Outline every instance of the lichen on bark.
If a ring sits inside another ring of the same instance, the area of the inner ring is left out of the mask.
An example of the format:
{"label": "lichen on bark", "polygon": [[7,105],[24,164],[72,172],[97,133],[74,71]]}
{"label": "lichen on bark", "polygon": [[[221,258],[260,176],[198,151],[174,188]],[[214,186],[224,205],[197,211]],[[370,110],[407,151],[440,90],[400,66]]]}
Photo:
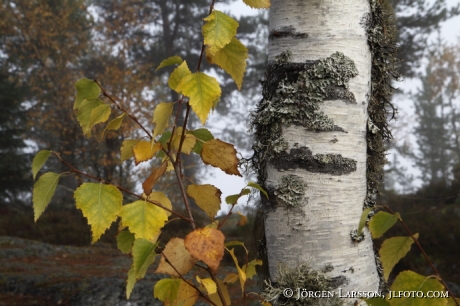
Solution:
{"label": "lichen on bark", "polygon": [[287,208],[292,208],[301,206],[303,203],[302,199],[303,199],[305,188],[305,184],[301,178],[295,175],[289,174],[291,175],[286,175],[281,178],[281,183],[277,187],[274,192],[277,200]]}
{"label": "lichen on bark", "polygon": [[255,112],[252,113],[252,126],[255,136],[253,164],[257,171],[261,183],[265,182],[265,171],[266,163],[280,156],[287,150],[288,146],[282,135],[282,128],[295,125],[311,131],[335,131],[346,132],[344,129],[334,124],[333,120],[320,111],[320,104],[326,100],[341,100],[345,103],[357,104],[353,93],[348,90],[348,81],[359,73],[352,60],[338,51],[329,57],[315,61],[307,61],[303,63],[288,63],[290,52],[284,52],[275,58],[273,62],[268,65],[265,78],[263,82],[263,98],[260,102]]}

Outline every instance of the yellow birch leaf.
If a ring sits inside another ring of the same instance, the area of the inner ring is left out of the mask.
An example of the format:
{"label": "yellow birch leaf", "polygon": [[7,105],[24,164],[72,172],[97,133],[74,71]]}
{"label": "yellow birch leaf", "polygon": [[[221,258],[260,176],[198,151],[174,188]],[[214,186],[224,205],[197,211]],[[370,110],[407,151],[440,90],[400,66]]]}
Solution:
{"label": "yellow birch leaf", "polygon": [[197,72],[186,76],[182,78],[176,89],[190,99],[189,102],[192,109],[197,115],[203,125],[204,125],[214,103],[221,95],[221,89],[217,80],[213,77],[211,77],[201,72]]}
{"label": "yellow birch leaf", "polygon": [[164,306],[194,306],[197,301],[200,294],[195,288],[191,286],[186,282],[182,280],[181,281],[181,282],[176,299],[172,302],[168,301],[170,300],[165,301]]}
{"label": "yellow birch leaf", "polygon": [[167,168],[167,164],[168,163],[164,162],[158,168],[154,169],[150,176],[143,182],[142,186],[145,194],[148,196],[151,194],[153,187],[160,177],[166,172]]}
{"label": "yellow birch leaf", "polygon": [[256,266],[259,265],[261,266],[263,264],[262,260],[258,259],[254,259],[256,260],[252,260],[248,265],[245,264],[242,269],[242,270],[246,271],[246,274],[247,278],[252,279],[252,277],[256,275]]}
{"label": "yellow birch leaf", "polygon": [[238,26],[239,26],[238,22],[229,16],[219,11],[215,10],[207,17],[203,20],[207,22],[202,28],[202,32],[204,39],[204,44],[208,46],[210,54],[213,55],[219,50],[229,43],[236,34]]}
{"label": "yellow birch leaf", "polygon": [[40,216],[46,208],[54,194],[59,181],[60,175],[52,172],[48,172],[43,174],[34,185],[33,192],[34,221],[36,222]]}
{"label": "yellow birch leaf", "polygon": [[92,80],[85,78],[83,78],[78,80],[75,84],[76,90],[77,91],[74,105],[73,109],[78,109],[81,105],[82,102],[86,99],[94,99],[98,98],[101,93],[101,89],[100,88],[94,80]]}
{"label": "yellow birch leaf", "polygon": [[165,67],[172,65],[179,64],[180,64],[184,61],[183,60],[180,56],[172,56],[162,61],[158,67],[157,67],[155,71],[157,71],[162,68]]}
{"label": "yellow birch leaf", "polygon": [[229,283],[233,283],[237,281],[239,277],[238,276],[238,275],[234,273],[231,273],[227,274],[223,281],[225,285],[226,284]]}
{"label": "yellow birch leaf", "polygon": [[142,140],[132,147],[133,153],[135,160],[135,164],[137,165],[142,162],[147,161],[153,158],[162,148],[161,143],[153,141],[146,141]]}
{"label": "yellow birch leaf", "polygon": [[123,206],[120,215],[123,226],[128,226],[131,233],[134,234],[136,239],[144,238],[143,239],[151,240],[157,234],[167,221],[168,217],[163,209],[151,203],[141,200]]}
{"label": "yellow birch leaf", "polygon": [[[387,280],[391,272],[394,267],[399,261],[402,258],[408,253],[411,247],[414,242],[410,236],[408,237],[393,237],[388,239],[383,242],[379,252],[380,257],[382,264],[384,275],[385,280]],[[413,235],[418,240],[419,233]]]}
{"label": "yellow birch leaf", "polygon": [[190,253],[195,259],[200,260],[207,264],[212,271],[216,272],[223,257],[224,253],[224,243],[225,237],[222,232],[216,229],[210,228],[202,228],[194,231],[187,235],[185,239],[185,245],[187,249]]}
{"label": "yellow birch leaf", "polygon": [[236,156],[236,151],[232,145],[217,139],[213,139],[204,143],[201,154],[202,159],[205,164],[213,166],[219,168],[228,174],[234,174],[232,175],[242,176],[239,171],[238,168],[239,159]]}
{"label": "yellow birch leaf", "polygon": [[236,212],[240,215],[240,219],[238,223],[236,224],[239,226],[244,226],[247,222],[247,217],[241,213],[240,212]]}
{"label": "yellow birch leaf", "polygon": [[179,93],[182,91],[177,88],[183,78],[191,74],[191,72],[188,67],[186,61],[185,61],[180,65],[172,72],[168,81],[168,86],[172,89]]}
{"label": "yellow birch leaf", "polygon": [[187,186],[187,195],[194,199],[196,203],[208,216],[212,220],[220,209],[221,199],[220,201],[221,191],[213,185],[208,184],[202,185],[197,185],[193,184]]}
{"label": "yellow birch leaf", "polygon": [[230,254],[234,262],[237,269],[241,287],[242,293],[243,295],[244,291],[244,286],[247,278],[246,274],[240,267],[238,263],[238,261],[234,253],[234,249],[228,250],[227,248],[227,250]]}
{"label": "yellow birch leaf", "polygon": [[203,286],[206,290],[208,294],[209,295],[213,294],[217,292],[217,286],[215,282],[210,278],[201,279],[199,276],[196,276],[196,278],[197,282]]}
{"label": "yellow birch leaf", "polygon": [[121,126],[122,123],[125,116],[125,113],[123,113],[123,114],[115,118],[109,122],[104,130],[101,135],[101,140],[102,140],[104,135],[107,130],[118,130]]}
{"label": "yellow birch leaf", "polygon": [[[218,279],[217,280],[217,286],[219,286],[219,288],[224,298],[226,305],[231,305],[230,295],[229,294],[227,286],[222,280]],[[223,305],[218,293],[217,292],[213,294],[210,294],[209,296],[210,300],[218,306],[223,306]]]}
{"label": "yellow birch leaf", "polygon": [[120,158],[121,162],[123,162],[133,157],[134,156],[133,149],[132,149],[137,143],[141,141],[140,139],[127,139],[129,140],[124,140],[120,149]]}
{"label": "yellow birch leaf", "polygon": [[96,107],[91,111],[90,116],[89,128],[91,129],[94,126],[99,123],[103,123],[103,122],[107,121],[110,116],[111,112],[111,110],[110,106],[104,103]]}
{"label": "yellow birch leaf", "polygon": [[243,2],[252,8],[270,8],[271,4],[270,0],[243,0]]}
{"label": "yellow birch leaf", "polygon": [[410,297],[406,297],[392,298],[389,303],[393,306],[444,306],[448,303],[448,299],[439,297],[437,298],[423,298],[430,295],[428,293],[444,291],[444,287],[438,279],[421,275],[418,274],[412,271],[402,271],[395,279],[390,290],[396,293],[400,292],[402,293],[420,293],[423,297],[415,297],[411,294]]}
{"label": "yellow birch leaf", "polygon": [[[187,250],[185,247],[184,240],[179,238],[172,238],[166,245],[161,258],[159,265],[155,273],[161,273],[168,274],[174,277],[178,277],[187,273],[192,269],[196,261]],[[172,266],[165,260],[165,256],[172,265]]]}
{"label": "yellow birch leaf", "polygon": [[237,39],[234,36],[231,41],[221,49],[217,51],[214,55],[210,55],[209,48],[206,49],[207,57],[208,61],[212,64],[216,64],[230,75],[235,82],[237,86],[238,90],[240,90],[243,82],[243,78],[246,68],[246,61],[248,57],[248,49]]}
{"label": "yellow birch leaf", "polygon": [[181,286],[182,280],[180,279],[176,279],[166,278],[160,280],[155,284],[154,289],[154,297],[164,302],[170,301],[174,302],[177,298],[180,286]]}
{"label": "yellow birch leaf", "polygon": [[391,214],[386,212],[380,211],[372,217],[372,218],[369,222],[369,229],[372,235],[373,239],[377,239],[381,237],[384,233],[394,225],[400,217],[399,213]]}
{"label": "yellow birch leaf", "polygon": [[47,160],[51,152],[50,150],[41,150],[35,155],[33,160],[32,163],[32,168],[33,178],[35,181],[36,176]]}
{"label": "yellow birch leaf", "polygon": [[172,113],[174,103],[172,102],[161,102],[156,106],[153,114],[153,118],[152,123],[156,124],[154,130],[153,137],[156,137],[158,135],[162,134],[164,131],[168,126],[170,117]]}
{"label": "yellow birch leaf", "polygon": [[92,231],[92,243],[96,242],[100,237],[110,226],[117,218],[122,208],[123,195],[121,193],[115,186],[98,183],[85,183],[75,190],[74,195],[76,202],[76,207],[81,210],[83,214],[87,219]]}
{"label": "yellow birch leaf", "polygon": [[[191,151],[194,147],[197,140],[195,136],[193,134],[189,133],[185,133],[184,135],[185,139],[184,140],[181,148],[181,152],[190,155]],[[172,145],[174,149],[178,150],[182,134],[183,127],[177,127],[175,130],[172,140]]]}
{"label": "yellow birch leaf", "polygon": [[[153,201],[158,202],[164,207],[169,209],[172,210],[172,204],[168,197],[162,192],[154,191],[148,196],[148,199]],[[169,217],[171,214],[171,212],[164,210],[167,216]]]}

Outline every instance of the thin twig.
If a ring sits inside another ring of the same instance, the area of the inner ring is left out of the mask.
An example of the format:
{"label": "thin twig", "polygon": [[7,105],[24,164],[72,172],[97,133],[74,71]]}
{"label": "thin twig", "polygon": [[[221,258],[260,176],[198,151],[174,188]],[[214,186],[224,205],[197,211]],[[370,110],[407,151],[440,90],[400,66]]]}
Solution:
{"label": "thin twig", "polygon": [[110,96],[104,89],[97,80],[94,79],[94,82],[98,85],[102,92],[104,96],[108,98],[118,109],[130,117],[135,123],[139,125],[142,130],[147,134],[150,139],[152,139],[153,138],[151,134],[148,131],[138,120],[135,116],[131,114],[120,106],[115,100],[115,99]]}
{"label": "thin twig", "polygon": [[[456,304],[458,306],[460,306],[459,303],[449,288],[444,281],[440,274],[431,261],[420,244],[417,238],[413,235],[408,227],[402,219],[403,218],[398,218],[401,223],[412,239],[413,239],[415,243],[422,253],[425,259],[435,273],[438,278],[444,286]],[[396,213],[391,210],[391,208],[386,205],[383,205],[390,213],[394,214]]]}
{"label": "thin twig", "polygon": [[206,296],[193,284],[183,277],[181,273],[179,273],[179,272],[170,261],[162,251],[161,254],[165,260],[174,270],[182,281],[186,282],[189,286],[193,287],[199,294],[205,300],[213,305],[218,306],[213,302]]}
{"label": "thin twig", "polygon": [[227,304],[224,296],[219,285],[215,276],[212,270],[208,267],[207,270],[212,279],[216,285],[217,289],[217,292],[221,301],[223,306],[227,306]]}

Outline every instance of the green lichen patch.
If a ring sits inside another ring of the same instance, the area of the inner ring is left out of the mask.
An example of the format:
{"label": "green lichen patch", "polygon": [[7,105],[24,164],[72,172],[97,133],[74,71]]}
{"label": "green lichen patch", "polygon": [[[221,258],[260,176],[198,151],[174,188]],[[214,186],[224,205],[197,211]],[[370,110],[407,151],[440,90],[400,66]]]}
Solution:
{"label": "green lichen patch", "polygon": [[320,132],[325,131],[339,131],[346,132],[340,127],[335,125],[332,119],[320,111],[320,104],[326,100],[341,100],[347,103],[356,103],[355,97],[348,89],[348,81],[359,73],[352,60],[339,52],[334,53],[330,57],[315,61],[307,61],[303,63],[288,63],[290,52],[284,52],[278,56],[268,66],[263,84],[263,98],[256,110],[252,115],[252,126],[255,136],[253,165],[257,170],[261,184],[265,181],[265,166],[267,162],[279,158],[287,148],[287,144],[282,135],[282,128],[293,125],[300,126],[307,130]]}
{"label": "green lichen patch", "polygon": [[284,207],[298,207],[304,204],[302,200],[304,196],[305,188],[303,180],[299,177],[291,174],[292,175],[286,175],[281,178],[281,182],[275,190],[274,194],[278,200],[280,202],[286,206]]}
{"label": "green lichen patch", "polygon": [[313,155],[311,151],[306,147],[295,147],[290,149],[289,153],[285,151],[279,153],[277,159],[270,162],[279,170],[290,170],[298,168],[303,169],[309,172],[318,173],[326,173],[334,175],[344,175],[356,171],[357,167],[357,162],[353,159],[342,157],[342,154],[319,154]]}
{"label": "green lichen patch", "polygon": [[[301,264],[292,269],[281,264],[279,264],[277,274],[277,283],[265,281],[265,288],[261,295],[273,305],[287,305],[291,306],[318,305],[323,306],[327,305],[334,306],[344,305],[345,300],[340,298],[336,295],[329,297],[302,297],[302,289],[306,292],[325,292],[334,290],[348,283],[346,276],[340,276],[332,278],[326,276],[326,273],[331,271],[333,268],[330,264],[320,271],[314,270],[307,264]],[[285,289],[293,289],[292,297],[286,297],[285,294],[290,292]],[[299,292],[296,288],[300,288]]]}

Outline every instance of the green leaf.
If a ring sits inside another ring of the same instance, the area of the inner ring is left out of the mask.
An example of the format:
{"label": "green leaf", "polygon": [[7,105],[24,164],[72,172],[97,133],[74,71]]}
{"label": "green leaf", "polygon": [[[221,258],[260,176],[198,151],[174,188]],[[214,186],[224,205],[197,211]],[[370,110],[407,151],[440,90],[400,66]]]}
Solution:
{"label": "green leaf", "polygon": [[202,28],[202,33],[204,37],[204,42],[208,47],[210,54],[213,55],[222,48],[229,43],[236,34],[238,26],[239,26],[238,22],[229,16],[219,11],[215,10],[207,17],[203,20],[207,22]]}
{"label": "green leaf", "polygon": [[[383,267],[385,280],[387,280],[392,270],[396,264],[402,258],[408,253],[411,247],[414,242],[411,237],[393,237],[384,241],[379,251],[380,258]],[[418,239],[419,234],[415,234],[414,237]]]}
{"label": "green leaf", "polygon": [[98,106],[91,111],[90,116],[90,122],[89,124],[90,128],[91,128],[97,124],[100,123],[107,121],[110,116],[111,112],[111,110],[110,106],[104,103]]}
{"label": "green leaf", "polygon": [[238,199],[241,197],[250,193],[250,190],[245,188],[244,189],[243,188],[239,194],[237,194],[231,195],[226,197],[226,203],[229,204],[233,205],[237,204]]}
{"label": "green leaf", "polygon": [[246,248],[243,242],[237,241],[230,241],[226,243],[223,245],[227,248],[233,246],[241,246],[245,248],[246,250]]}
{"label": "green leaf", "polygon": [[32,167],[33,179],[35,180],[37,174],[43,166],[47,160],[51,152],[50,150],[40,150],[35,156],[32,162]]}
{"label": "green leaf", "polygon": [[121,162],[122,162],[131,158],[134,157],[133,149],[132,149],[137,143],[141,141],[140,139],[136,139],[132,140],[131,139],[129,140],[124,140],[123,142],[120,150],[121,152],[120,158]]}
{"label": "green leaf", "polygon": [[135,235],[136,239],[144,238],[145,239],[151,239],[157,236],[158,233],[168,219],[165,210],[155,205],[145,201],[139,200],[127,205],[124,205],[121,212],[122,224],[124,226],[128,226],[130,231]]}
{"label": "green leaf", "polygon": [[153,137],[155,137],[158,135],[162,134],[164,131],[168,126],[170,117],[172,113],[174,103],[170,102],[160,102],[155,108],[153,115],[153,119],[152,123],[156,124]]}
{"label": "green leaf", "polygon": [[60,174],[49,172],[40,176],[39,180],[34,184],[33,195],[34,221],[36,222],[45,209],[49,203],[55,192],[58,182]]}
{"label": "green leaf", "polygon": [[252,8],[270,8],[271,4],[270,0],[243,0],[243,2]]}
{"label": "green leaf", "polygon": [[180,65],[172,72],[168,81],[168,86],[175,91],[179,93],[181,92],[181,90],[177,88],[183,78],[191,74],[191,72],[188,67],[186,62],[185,61]]}
{"label": "green leaf", "polygon": [[197,139],[197,140],[194,147],[193,147],[192,151],[198,154],[201,154],[202,149],[204,141],[205,142],[214,139],[214,138],[212,134],[208,129],[204,128],[203,128],[198,129],[193,131],[189,131],[188,133],[192,133]]}
{"label": "green leaf", "polygon": [[128,230],[124,230],[119,233],[116,237],[117,245],[118,248],[122,253],[127,254],[131,253],[131,252],[135,238],[134,234],[132,233]]}
{"label": "green leaf", "polygon": [[159,142],[164,146],[168,145],[167,144],[167,143],[171,137],[171,131],[168,131],[164,132],[158,141]]}
{"label": "green leaf", "polygon": [[175,279],[167,278],[159,281],[155,284],[154,289],[154,297],[164,302],[168,301],[172,304],[177,298],[179,290],[182,280],[180,279]]}
{"label": "green leaf", "polygon": [[83,214],[87,219],[92,231],[92,243],[96,242],[105,231],[109,228],[113,221],[115,221],[122,208],[123,197],[120,191],[113,185],[107,185],[100,183],[85,183],[75,190],[74,197],[76,201],[76,207],[81,210]]}
{"label": "green leaf", "polygon": [[135,275],[138,280],[144,277],[146,272],[149,267],[155,260],[156,255],[155,250],[157,248],[157,244],[153,243],[146,239],[136,239],[134,242],[132,251],[133,259],[133,270],[135,271]]}
{"label": "green leaf", "polygon": [[367,208],[365,209],[364,209],[362,214],[360,220],[358,227],[358,235],[361,235],[362,233],[362,231],[365,225],[369,214],[373,209],[371,208]]}
{"label": "green leaf", "polygon": [[211,77],[201,72],[198,72],[184,77],[176,88],[181,93],[190,98],[189,102],[193,110],[199,117],[203,126],[207,118],[215,100],[219,98],[221,94],[221,89],[217,80],[213,77]]}
{"label": "green leaf", "polygon": [[76,90],[77,92],[75,101],[74,105],[74,109],[76,109],[80,108],[82,102],[86,99],[97,99],[101,93],[101,89],[100,88],[94,80],[92,80],[85,78],[83,78],[78,80],[75,84]]}
{"label": "green leaf", "polygon": [[248,49],[237,39],[234,36],[231,41],[221,49],[219,50],[213,55],[210,54],[209,49],[206,49],[207,56],[207,60],[212,64],[216,64],[229,74],[235,82],[239,91],[241,89],[243,81],[243,77],[246,69],[246,60],[248,57]]}
{"label": "green leaf", "polygon": [[98,107],[106,104],[101,100],[97,98],[95,99],[86,99],[82,101],[78,110],[77,119],[83,131],[83,133],[87,136],[91,136],[92,120],[98,119],[96,117],[96,113],[92,116],[92,111]]}
{"label": "green leaf", "polygon": [[162,61],[158,67],[157,67],[155,71],[157,71],[162,68],[172,65],[180,64],[184,61],[183,60],[180,56],[172,56]]}
{"label": "green leaf", "polygon": [[123,113],[123,114],[115,118],[109,122],[104,130],[101,135],[101,140],[102,140],[104,135],[107,130],[118,130],[121,126],[122,123],[125,116],[125,113]]}
{"label": "green leaf", "polygon": [[400,217],[399,213],[392,214],[381,211],[379,212],[373,216],[369,223],[369,228],[372,235],[373,239],[377,239],[381,237],[384,233],[394,225]]}
{"label": "green leaf", "polygon": [[137,281],[136,275],[136,271],[134,269],[133,264],[128,272],[127,284],[126,291],[126,295],[127,299],[129,299],[135,284]]}
{"label": "green leaf", "polygon": [[262,266],[263,263],[262,260],[258,259],[254,259],[247,265],[245,265],[241,268],[245,271],[246,271],[247,278],[253,279],[251,278],[256,275],[256,266],[258,265]]}
{"label": "green leaf", "polygon": [[[446,306],[448,299],[446,298],[429,298],[429,293],[444,291],[444,286],[435,278],[422,276],[412,271],[403,271],[395,279],[391,287],[391,291],[394,297],[390,299],[390,304],[393,306]],[[413,295],[419,294],[425,297],[402,297],[406,293],[414,293]],[[400,292],[401,293],[400,297],[394,295]]]}
{"label": "green leaf", "polygon": [[247,186],[257,189],[263,193],[265,195],[267,199],[269,198],[267,192],[258,184],[253,182],[249,182],[247,185]]}

